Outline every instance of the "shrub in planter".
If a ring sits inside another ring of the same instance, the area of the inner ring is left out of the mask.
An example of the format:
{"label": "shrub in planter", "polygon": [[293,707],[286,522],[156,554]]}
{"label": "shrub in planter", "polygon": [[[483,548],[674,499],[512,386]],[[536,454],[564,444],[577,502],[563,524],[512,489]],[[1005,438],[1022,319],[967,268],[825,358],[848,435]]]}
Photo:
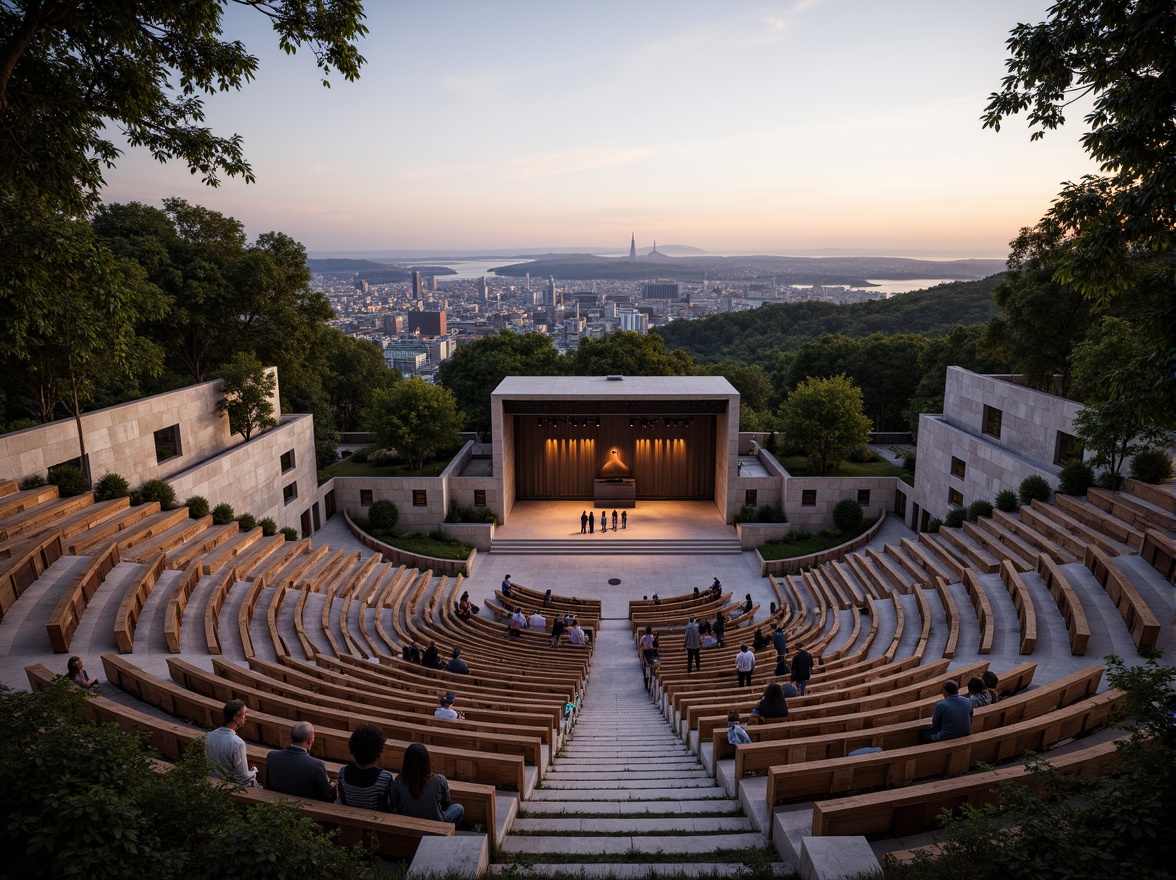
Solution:
{"label": "shrub in planter", "polygon": [[50,469],[48,473],[48,483],[57,486],[61,497],[70,497],[80,495],[90,490],[83,472],[75,465],[63,464]]}
{"label": "shrub in planter", "polygon": [[258,522],[262,530],[263,536],[269,537],[277,534],[277,525],[275,520],[270,517],[265,517]]}
{"label": "shrub in planter", "polygon": [[836,503],[833,512],[833,518],[837,528],[843,531],[849,531],[859,528],[864,518],[864,515],[860,506],[855,500],[847,498]]}
{"label": "shrub in planter", "polygon": [[106,501],[130,496],[130,486],[126,479],[117,473],[112,472],[104,475],[97,481],[94,488],[95,500],[100,501]]}
{"label": "shrub in planter", "polygon": [[1012,489],[1006,489],[999,491],[996,497],[996,508],[1002,512],[1011,513],[1016,511],[1018,507],[1018,496],[1016,491]]}
{"label": "shrub in planter", "polygon": [[213,508],[211,512],[214,524],[219,525],[226,525],[234,520],[235,514],[232,506],[227,503],[220,503]]}
{"label": "shrub in planter", "polygon": [[904,470],[910,473],[914,473],[916,469],[916,453],[907,451],[903,456],[902,466]]}
{"label": "shrub in planter", "polygon": [[399,511],[394,502],[387,500],[380,500],[373,503],[369,509],[368,521],[371,528],[377,530],[391,530],[396,527],[399,517]]}
{"label": "shrub in planter", "polygon": [[298,539],[298,533],[293,527],[283,527],[281,532],[285,537],[288,542],[297,541]]}
{"label": "shrub in planter", "polygon": [[135,493],[140,504],[154,501],[158,502],[163,510],[175,509],[177,502],[175,490],[171,485],[159,478],[146,481],[137,488]]}
{"label": "shrub in planter", "polygon": [[1131,476],[1146,483],[1155,484],[1161,483],[1171,479],[1173,475],[1173,465],[1166,451],[1159,449],[1146,449],[1136,454],[1130,463],[1130,472]]}
{"label": "shrub in planter", "polygon": [[1113,472],[1109,471],[1102,471],[1098,476],[1096,480],[1097,485],[1101,488],[1116,491],[1122,486],[1124,479],[1121,474]]}
{"label": "shrub in planter", "polygon": [[354,452],[351,456],[351,462],[361,464],[367,462],[369,454],[367,450],[362,449]]}
{"label": "shrub in planter", "polygon": [[1087,490],[1094,484],[1094,474],[1092,466],[1082,460],[1073,460],[1064,465],[1059,474],[1059,482],[1058,491],[1064,494],[1074,496],[1083,496],[1087,494]]}
{"label": "shrub in planter", "polygon": [[1022,505],[1029,505],[1033,500],[1048,501],[1051,494],[1051,488],[1047,480],[1039,475],[1031,475],[1022,481],[1019,488],[1019,497]]}
{"label": "shrub in planter", "polygon": [[476,509],[475,514],[475,521],[483,523],[491,523],[496,526],[500,524],[497,516],[494,511],[486,507],[481,507]]}
{"label": "shrub in planter", "polygon": [[940,528],[943,524],[942,520],[933,517],[929,519],[926,531],[933,534],[938,533]]}
{"label": "shrub in planter", "polygon": [[202,496],[194,495],[185,500],[184,504],[189,510],[189,516],[193,519],[199,519],[208,515],[210,509],[208,500]]}
{"label": "shrub in planter", "polygon": [[965,520],[967,515],[967,510],[962,507],[955,507],[948,511],[943,520],[943,524],[949,527],[955,528],[959,528]]}
{"label": "shrub in planter", "polygon": [[764,504],[759,507],[757,511],[756,520],[762,523],[783,523],[788,521],[782,506],[778,505]]}
{"label": "shrub in planter", "polygon": [[25,477],[18,483],[20,490],[27,490],[42,487],[46,485],[46,479],[38,474]]}
{"label": "shrub in planter", "polygon": [[992,503],[983,499],[977,499],[970,504],[967,509],[967,519],[973,522],[977,522],[980,517],[991,517],[994,508]]}
{"label": "shrub in planter", "polygon": [[251,531],[257,527],[257,519],[251,514],[245,513],[235,518],[241,532],[246,532]]}

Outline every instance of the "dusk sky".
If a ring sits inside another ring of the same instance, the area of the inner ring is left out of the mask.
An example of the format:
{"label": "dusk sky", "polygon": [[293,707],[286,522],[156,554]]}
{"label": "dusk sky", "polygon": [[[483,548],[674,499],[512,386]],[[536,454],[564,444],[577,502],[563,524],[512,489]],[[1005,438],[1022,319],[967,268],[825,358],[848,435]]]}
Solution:
{"label": "dusk sky", "polygon": [[160,165],[142,151],[128,151],[108,178],[107,200],[153,203],[175,194],[243,220],[251,237],[273,228],[289,233],[314,253],[387,249],[507,249],[581,246],[627,248],[631,230],[640,244],[686,244],[716,252],[809,253],[819,249],[909,255],[1004,257],[1017,230],[1040,219],[1063,182],[1095,170],[1080,148],[1084,106],[1071,107],[1067,126],[1032,144],[1023,120],[1012,120],[999,134],[981,128],[979,117],[1003,76],[1007,33],[1017,21],[1041,22],[1049,3],[1039,0],[798,0],[778,3],[627,2],[562,3],[437,0],[433,2],[369,2],[362,78],[351,84],[336,75],[324,90],[311,54],[282,55],[262,16],[232,9],[225,34],[243,41],[262,61],[258,79],[239,92],[207,99],[208,122],[221,134],[240,133],[258,181],[250,186],[233,180],[208,190],[180,164]]}

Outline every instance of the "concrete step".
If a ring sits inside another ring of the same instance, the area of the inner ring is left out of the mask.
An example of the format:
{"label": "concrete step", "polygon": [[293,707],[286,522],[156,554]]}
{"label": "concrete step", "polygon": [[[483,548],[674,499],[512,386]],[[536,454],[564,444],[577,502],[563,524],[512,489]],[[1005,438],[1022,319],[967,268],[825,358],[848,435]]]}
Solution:
{"label": "concrete step", "polygon": [[[721,877],[741,877],[747,874],[749,866],[738,863],[712,862],[613,863],[609,862],[591,862],[587,863],[544,863],[528,864],[526,870],[529,875],[560,875],[590,878]],[[488,874],[512,873],[518,870],[517,866],[506,863],[489,866]],[[775,863],[771,864],[773,876],[784,876],[792,873],[786,863]]]}
{"label": "concrete step", "polygon": [[573,834],[583,834],[587,833],[631,835],[637,826],[646,833],[685,832],[710,835],[715,834],[747,833],[753,830],[750,820],[745,816],[638,818],[630,816],[621,818],[572,818],[544,817],[516,819],[512,826],[512,834],[523,835],[539,832]]}
{"label": "concrete step", "polygon": [[644,788],[640,790],[612,789],[581,789],[537,788],[528,800],[528,804],[532,801],[573,801],[577,800],[592,801],[673,801],[706,798],[726,799],[727,795],[723,788],[714,785],[707,787],[686,787]]}
{"label": "concrete step", "polygon": [[[652,780],[671,782],[682,789],[712,786],[713,780],[704,770],[696,777],[687,779],[677,775],[671,780],[665,778],[665,774],[655,774],[647,776],[632,774],[621,774],[599,778],[570,777],[563,779],[553,779],[546,777],[543,783],[544,789],[596,790],[596,789],[631,790],[639,796],[646,783]],[[633,783],[640,783],[636,788]]]}
{"label": "concrete step", "polygon": [[733,815],[741,813],[740,806],[736,801],[728,799],[711,799],[668,801],[605,801],[559,800],[540,801],[533,799],[527,802],[525,811],[529,816],[571,814],[600,815],[622,815],[641,816],[647,814],[672,813],[678,815],[684,815],[704,813],[710,815]]}
{"label": "concrete step", "polygon": [[491,543],[490,553],[522,555],[713,555],[737,554],[742,552],[738,538],[733,535],[729,538],[685,540],[681,539],[631,539],[621,536],[615,537],[610,533],[580,536],[576,539],[552,540],[530,539],[496,539]]}
{"label": "concrete step", "polygon": [[634,852],[677,854],[705,854],[720,850],[735,850],[765,846],[765,837],[758,832],[748,833],[660,835],[581,836],[512,834],[507,836],[501,848],[504,853],[542,854],[546,853],[598,855],[621,855]]}

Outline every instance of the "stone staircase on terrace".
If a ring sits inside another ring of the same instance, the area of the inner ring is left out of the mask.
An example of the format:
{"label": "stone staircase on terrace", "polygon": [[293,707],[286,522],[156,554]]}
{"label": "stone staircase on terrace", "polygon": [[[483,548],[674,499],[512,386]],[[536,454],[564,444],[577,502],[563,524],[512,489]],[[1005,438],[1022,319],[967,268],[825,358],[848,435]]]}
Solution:
{"label": "stone staircase on terrace", "polygon": [[647,694],[627,620],[607,619],[601,622],[591,678],[573,735],[512,826],[500,850],[502,861],[491,870],[527,867],[536,874],[559,872],[588,876],[717,875],[766,876],[774,867],[775,856],[736,802],[721,789],[666,722]]}

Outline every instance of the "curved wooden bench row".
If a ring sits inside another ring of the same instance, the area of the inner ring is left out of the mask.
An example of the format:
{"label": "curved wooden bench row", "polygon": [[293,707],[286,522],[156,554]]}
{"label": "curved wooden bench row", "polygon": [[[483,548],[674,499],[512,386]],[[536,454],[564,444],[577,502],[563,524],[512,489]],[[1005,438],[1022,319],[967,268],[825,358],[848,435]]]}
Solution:
{"label": "curved wooden bench row", "polygon": [[975,571],[986,574],[991,574],[996,572],[999,566],[1000,559],[993,555],[979,542],[966,532],[962,523],[960,529],[943,526],[939,529],[937,535],[965,565]]}
{"label": "curved wooden bench row", "polygon": [[1053,597],[1067,627],[1072,655],[1084,656],[1090,636],[1090,628],[1083,608],[1072,586],[1051,557],[1043,553],[1038,556],[1037,570],[1045,585]]}
{"label": "curved wooden bench row", "polygon": [[[905,787],[817,802],[813,810],[812,834],[816,836],[883,835],[902,837],[938,826],[943,810],[957,811],[966,804],[978,808],[988,804],[999,804],[1002,786],[1011,783],[1021,785],[1032,784],[1034,780],[1023,764],[992,770],[984,770],[952,778]],[[1050,765],[1060,772],[1099,776],[1108,772],[1118,763],[1117,740],[1112,740],[1050,759]]]}
{"label": "curved wooden bench row", "polygon": [[[591,616],[599,618],[602,608],[601,599],[570,597],[552,593],[551,605],[546,607],[556,608],[579,615],[589,611]],[[512,582],[511,588],[514,601],[529,605],[537,603],[541,608],[545,598],[545,592]],[[500,591],[495,594],[501,596]]]}
{"label": "curved wooden bench row", "polygon": [[1112,562],[1110,557],[1098,547],[1092,545],[1087,548],[1083,562],[1115,604],[1131,635],[1133,641],[1140,652],[1156,647],[1161,629],[1159,621],[1133,584]]}
{"label": "curved wooden bench row", "polygon": [[1141,496],[1136,493],[1149,492],[1150,487],[1137,481],[1131,480],[1128,487],[1134,492],[1119,492],[1091,487],[1087,494],[1087,500],[1140,531],[1152,528],[1176,532],[1176,515],[1171,496],[1157,495],[1154,501]]}
{"label": "curved wooden bench row", "polygon": [[[189,724],[163,719],[98,695],[90,695],[83,704],[84,717],[91,722],[116,724],[125,731],[145,734],[145,743],[165,758],[173,761],[178,760],[191,743],[204,737],[205,731]],[[450,786],[454,801],[463,804],[467,821],[493,829],[496,823],[496,803],[493,786],[450,780]],[[266,778],[266,757],[270,747],[247,743],[247,762],[258,768],[258,781],[264,785]],[[43,690],[55,677],[44,665],[25,667],[32,691]],[[343,762],[324,760],[328,775],[334,781]]]}
{"label": "curved wooden bench row", "polygon": [[108,574],[120,561],[118,545],[111,545],[103,552],[92,557],[70,582],[50,616],[46,629],[54,653],[68,653],[72,637],[89,602]]}
{"label": "curved wooden bench row", "polygon": [[627,616],[631,619],[633,614],[656,609],[671,609],[684,611],[688,613],[693,606],[705,601],[710,601],[710,587],[700,588],[697,596],[693,592],[664,597],[659,597],[659,602],[655,603],[652,599],[629,599]]}
{"label": "curved wooden bench row", "polygon": [[[1098,546],[1110,555],[1122,555],[1132,553],[1134,548],[1111,537],[1101,529],[1089,526],[1060,506],[1047,504],[1035,498],[1032,503],[1033,510],[1052,521],[1056,526],[1065,530],[1075,537],[1083,548],[1092,544]],[[1082,555],[1079,550],[1076,555]]]}
{"label": "curved wooden bench row", "polygon": [[144,563],[161,553],[166,554],[177,550],[203,533],[213,524],[211,514],[203,517],[194,519],[186,517],[122,553],[123,561]]}
{"label": "curved wooden bench row", "polygon": [[[177,524],[188,521],[188,509],[183,507],[167,511],[158,511],[158,503],[154,503],[131,509],[127,516],[121,517],[109,527],[91,530],[82,538],[74,542],[72,550],[75,555],[100,555],[111,547],[117,548],[121,559],[123,554],[140,544],[149,541]],[[134,522],[129,522],[131,512],[153,507],[157,511],[140,517]],[[122,525],[110,535],[100,534],[115,525]]]}
{"label": "curved wooden bench row", "polygon": [[995,523],[1035,549],[1027,559],[1033,559],[1038,553],[1044,553],[1060,564],[1067,564],[1077,561],[1080,557],[1071,552],[1035,528],[1027,519],[1033,514],[1031,508],[1022,507],[1021,512],[1017,516],[998,510],[993,511],[992,518]]}
{"label": "curved wooden bench row", "polygon": [[67,498],[53,498],[29,507],[22,511],[0,519],[0,542],[7,542],[23,534],[38,533],[93,505],[94,497],[91,492]]}
{"label": "curved wooden bench row", "polygon": [[181,653],[181,632],[183,615],[190,597],[201,577],[201,565],[195,561],[188,564],[178,581],[173,586],[166,605],[164,625],[164,636],[170,652],[176,654]]}
{"label": "curved wooden bench row", "polygon": [[206,648],[210,654],[217,655],[222,654],[219,632],[219,615],[230,588],[235,581],[237,573],[235,569],[231,568],[223,571],[213,584],[205,608],[204,628]]}
{"label": "curved wooden bench row", "polygon": [[954,658],[956,652],[961,631],[961,622],[957,604],[944,579],[938,576],[934,577],[934,589],[944,609],[948,632],[942,656],[949,659]]}
{"label": "curved wooden bench row", "polygon": [[1011,542],[1016,538],[1007,532],[1003,541],[999,535],[999,526],[995,526],[990,517],[981,517],[976,523],[965,521],[961,526],[961,532],[998,563],[1008,561],[1019,571],[1032,571],[1034,566],[1035,553],[1021,554]]}
{"label": "curved wooden bench row", "polygon": [[770,808],[783,803],[829,797],[855,790],[898,786],[933,777],[961,775],[979,763],[1001,763],[1029,751],[1040,753],[1062,741],[1091,731],[1106,724],[1113,712],[1125,705],[1125,695],[1119,690],[1110,690],[1043,716],[952,740],[903,748],[877,754],[814,761],[794,766],[772,766],[768,772],[767,801]]}
{"label": "curved wooden bench row", "polygon": [[0,497],[0,519],[7,519],[33,507],[55,500],[59,497],[59,491],[57,485],[47,485],[24,490],[18,489]]}
{"label": "curved wooden bench row", "polygon": [[1141,548],[1144,532],[1133,526],[1113,513],[1085,499],[1058,493],[1055,497],[1054,502],[1056,506],[1074,519],[1119,543],[1137,551]]}
{"label": "curved wooden bench row", "polygon": [[159,577],[165,569],[166,553],[160,552],[150,561],[142,567],[129,584],[118,607],[113,632],[114,639],[120,653],[132,653],[135,630],[139,616]]}
{"label": "curved wooden bench row", "polygon": [[35,582],[45,570],[65,553],[61,536],[55,533],[38,540],[31,540],[11,549],[11,554],[0,566],[0,621],[5,616],[25,590]]}
{"label": "curved wooden bench row", "polygon": [[1018,616],[1020,637],[1019,654],[1032,654],[1036,644],[1037,630],[1035,611],[1029,591],[1017,569],[1010,560],[1006,559],[1001,561],[1000,572],[1001,578],[1012,599]]}
{"label": "curved wooden bench row", "polygon": [[[242,646],[243,653],[246,658],[253,656],[254,652],[250,630],[250,626],[257,603],[266,585],[264,580],[258,579],[249,585],[247,593],[237,613],[238,633]],[[237,571],[235,567],[229,569],[230,584],[240,579]]]}
{"label": "curved wooden bench row", "polygon": [[917,565],[925,570],[930,577],[940,576],[948,583],[954,583],[959,581],[959,577],[954,570],[944,565],[937,554],[932,553],[923,539],[929,533],[922,533],[917,542],[905,537],[900,539],[899,546],[913,561]]}
{"label": "curved wooden bench row", "polygon": [[[209,729],[220,725],[223,701],[199,695],[144,672],[115,654],[104,654],[101,658],[109,681],[141,701],[154,706],[173,716],[189,719]],[[520,755],[493,755],[440,746],[429,749],[434,770],[445,774],[447,778],[505,787],[523,793],[525,784],[524,761]],[[243,738],[274,748],[283,748],[289,739],[290,719],[251,711],[244,728],[239,732]],[[313,752],[317,757],[340,761],[350,761],[348,743],[351,727],[329,726],[316,727]],[[400,767],[408,741],[389,739],[382,759],[389,769]]]}
{"label": "curved wooden bench row", "polygon": [[1149,529],[1145,535],[1140,553],[1141,557],[1160,573],[1167,580],[1171,583],[1176,583],[1176,538],[1171,537],[1155,529]]}
{"label": "curved wooden bench row", "polygon": [[995,620],[989,600],[983,586],[972,569],[964,568],[962,580],[976,615],[980,634],[980,641],[976,652],[981,655],[991,654],[995,631]]}

